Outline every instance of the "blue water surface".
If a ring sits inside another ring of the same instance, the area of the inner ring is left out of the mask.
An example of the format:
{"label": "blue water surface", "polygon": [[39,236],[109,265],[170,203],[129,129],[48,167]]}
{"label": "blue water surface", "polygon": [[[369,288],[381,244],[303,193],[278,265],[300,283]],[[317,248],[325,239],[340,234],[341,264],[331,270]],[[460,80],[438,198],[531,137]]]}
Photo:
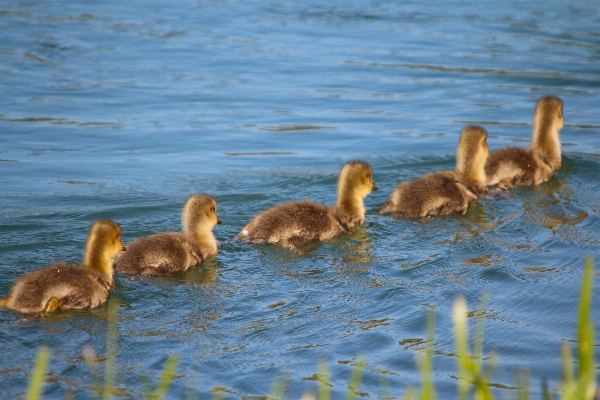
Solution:
{"label": "blue water surface", "polygon": [[[216,198],[223,223],[214,229],[220,244],[220,255],[184,275],[170,278],[118,276],[112,305],[38,318],[0,310],[0,398],[23,397],[39,346],[49,346],[51,355],[44,393],[49,398],[89,398],[103,375],[111,315],[117,311],[116,397],[142,397],[148,379],[154,384],[171,354],[180,361],[168,396],[255,398],[269,395],[273,383],[284,376],[287,398],[297,398],[326,381],[335,399],[346,394],[352,369],[361,364],[365,372],[357,394],[363,398],[401,397],[407,387],[421,384],[415,358],[425,350],[427,311],[435,311],[434,376],[439,398],[456,398],[457,375],[452,326],[452,305],[457,296],[464,296],[472,312],[486,292],[484,353],[500,356],[492,380],[496,396],[516,397],[515,372],[530,370],[533,395],[539,397],[542,378],[556,389],[562,376],[561,345],[574,342],[582,267],[587,254],[600,258],[600,118],[600,8],[596,2],[467,2],[367,1],[242,2],[226,1],[0,2],[0,296],[6,295],[17,277],[56,261],[80,262],[88,230],[94,220],[107,217],[122,225],[125,242],[157,232],[180,230],[180,214],[187,196],[202,191]],[[467,124],[480,124],[488,130],[490,148],[529,145],[535,102],[544,95],[558,95],[564,102],[565,127],[560,131],[564,166],[549,183],[506,191],[504,198],[484,197],[463,216],[411,221],[396,220],[376,212],[397,183],[440,169],[453,169],[458,135]],[[255,213],[280,202],[308,198],[330,204],[335,201],[337,176],[342,165],[355,158],[369,162],[380,190],[366,198],[367,226],[330,242],[289,249],[267,245],[246,245],[232,239]],[[329,376],[317,373],[320,361],[328,364]],[[600,297],[595,289],[594,316],[599,316]]]}

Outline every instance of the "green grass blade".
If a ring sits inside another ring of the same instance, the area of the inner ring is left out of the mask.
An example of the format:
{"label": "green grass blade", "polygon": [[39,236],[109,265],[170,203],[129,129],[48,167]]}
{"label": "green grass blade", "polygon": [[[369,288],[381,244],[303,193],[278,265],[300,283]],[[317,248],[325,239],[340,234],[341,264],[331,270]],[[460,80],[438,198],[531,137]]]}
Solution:
{"label": "green grass blade", "polygon": [[382,393],[382,398],[385,399],[391,399],[393,398],[391,394],[389,377],[384,373],[380,373],[379,376],[379,380]]}
{"label": "green grass blade", "polygon": [[593,363],[593,352],[589,354],[590,344],[591,344],[593,348],[593,343],[590,343],[589,333],[590,319],[590,314],[593,280],[593,262],[588,258],[585,264],[581,288],[579,312],[579,323],[578,330],[579,352],[578,356],[579,368],[579,376],[588,372],[588,370]]}
{"label": "green grass blade", "polygon": [[568,385],[574,382],[575,378],[574,377],[573,364],[572,353],[570,344],[565,342],[562,347],[562,357],[564,376],[564,383]]}
{"label": "green grass blade", "polygon": [[364,371],[365,360],[361,358],[353,369],[351,375],[347,393],[346,400],[356,400],[356,395],[359,391],[360,385]]}
{"label": "green grass blade", "polygon": [[515,378],[517,388],[518,386],[517,395],[517,400],[528,400],[531,398],[530,393],[530,378],[528,370],[521,370],[516,373]]}
{"label": "green grass blade", "polygon": [[30,379],[26,396],[26,400],[36,400],[40,398],[43,391],[44,381],[45,375],[49,360],[49,355],[50,353],[48,348],[44,346],[39,348],[35,363],[34,364],[32,375]]}
{"label": "green grass blade", "polygon": [[106,359],[105,363],[103,397],[104,400],[108,400],[112,399],[114,390],[116,371],[116,362],[117,348],[118,330],[119,308],[119,300],[113,297],[109,300],[108,311],[109,315],[108,316],[109,322],[107,330]]}
{"label": "green grass blade", "polygon": [[547,381],[548,380],[544,377],[542,380],[541,386],[542,396],[542,400],[552,400],[552,398],[549,387]]}
{"label": "green grass blade", "polygon": [[224,394],[220,391],[214,391],[213,389],[213,394],[212,399],[215,400],[224,400],[225,398]]}
{"label": "green grass blade", "polygon": [[84,346],[82,350],[84,360],[88,369],[93,377],[93,382],[92,384],[90,398],[94,399],[98,398],[98,393],[101,393],[102,387],[101,378],[99,374],[99,370],[98,365],[99,361],[96,353],[92,346]]}
{"label": "green grass blade", "polygon": [[419,398],[422,400],[432,400],[437,399],[433,376],[433,350],[435,327],[435,311],[429,309],[427,316],[427,332],[426,347],[423,353],[417,358],[422,383],[421,392]]}
{"label": "green grass blade", "polygon": [[592,258],[588,258],[585,263],[581,288],[579,311],[578,342],[578,375],[577,394],[578,398],[585,399],[593,398],[596,388],[595,377],[594,346],[594,323],[591,317],[591,305],[593,289],[593,282],[594,270]]}
{"label": "green grass blade", "polygon": [[416,397],[415,394],[415,388],[413,387],[408,387],[405,391],[403,396],[402,399],[403,400],[412,400]]}
{"label": "green grass blade", "polygon": [[565,400],[570,399],[575,399],[575,394],[577,386],[577,383],[575,379],[573,367],[573,360],[572,356],[571,347],[569,343],[563,343],[562,350],[562,361],[563,365],[564,377],[562,382],[560,386],[561,391],[563,392],[561,398]]}
{"label": "green grass blade", "polygon": [[473,356],[474,357],[471,362],[471,367],[476,386],[476,392],[475,399],[480,399],[485,400],[494,398],[489,385],[494,365],[493,361],[488,363],[488,367],[484,371],[483,364],[483,349],[484,327],[484,314],[489,298],[489,293],[485,292],[482,296],[475,314],[476,319],[475,324]]}
{"label": "green grass blade", "polygon": [[462,296],[455,300],[453,310],[453,316],[455,343],[455,347],[457,355],[458,389],[458,399],[467,399],[468,395],[471,378],[469,371],[470,371],[470,357],[468,347],[468,332],[467,309],[467,305],[465,300]]}
{"label": "green grass blade", "polygon": [[326,362],[320,361],[318,367],[318,377],[319,375],[318,384],[318,390],[319,400],[330,400],[330,391],[328,386],[329,376],[328,367]]}
{"label": "green grass blade", "polygon": [[489,298],[489,293],[485,292],[482,296],[476,312],[475,336],[474,341],[474,349],[475,362],[479,368],[482,362],[483,352],[484,323],[484,319],[483,317]]}
{"label": "green grass blade", "polygon": [[284,374],[273,382],[268,399],[276,400],[283,399],[284,397],[288,379],[287,374]]}
{"label": "green grass blade", "polygon": [[144,398],[147,400],[149,400],[153,399],[152,387],[152,383],[150,378],[142,374],[139,377],[140,380],[142,385]]}
{"label": "green grass blade", "polygon": [[175,371],[177,367],[179,361],[176,356],[172,355],[167,360],[164,368],[156,388],[154,396],[155,399],[162,399],[166,398],[167,392],[170,385],[174,378]]}

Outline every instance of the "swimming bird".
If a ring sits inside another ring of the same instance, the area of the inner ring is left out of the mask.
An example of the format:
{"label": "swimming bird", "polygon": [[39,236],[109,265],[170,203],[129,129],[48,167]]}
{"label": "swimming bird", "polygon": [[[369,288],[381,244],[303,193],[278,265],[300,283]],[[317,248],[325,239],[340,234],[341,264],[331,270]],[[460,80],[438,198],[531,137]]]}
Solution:
{"label": "swimming bird", "polygon": [[184,233],[174,232],[165,232],[138,239],[127,245],[127,251],[120,254],[116,258],[114,264],[116,272],[128,274],[153,275],[175,275],[183,273],[192,267],[218,254],[217,243],[212,230],[216,224],[221,224],[222,220],[218,217],[216,201],[210,196],[200,193],[192,196],[187,200],[181,218]]}
{"label": "swimming bird", "polygon": [[400,217],[411,218],[440,215],[463,215],[467,210],[471,202],[486,190],[484,166],[488,155],[487,136],[485,129],[475,126],[468,126],[461,133],[456,155],[456,167],[454,171],[441,171],[430,173],[416,180],[402,183],[396,187],[378,213],[391,212]]}
{"label": "swimming bird", "polygon": [[352,229],[363,225],[365,221],[365,209],[363,199],[374,190],[378,190],[377,185],[373,182],[372,169],[367,163],[360,161],[353,161],[344,165],[339,175],[338,184],[337,200],[335,206],[329,206],[309,200],[297,201],[278,205],[260,213],[244,226],[236,238],[244,241],[258,243],[304,244],[310,242],[327,240],[341,235]]}
{"label": "swimming bird", "polygon": [[27,274],[16,281],[9,295],[0,300],[0,305],[22,313],[52,312],[58,308],[65,309],[72,309],[93,308],[105,302],[108,298],[110,290],[113,284],[113,275],[112,258],[124,249],[121,238],[122,232],[119,225],[109,220],[99,220],[93,224],[89,232],[85,252],[83,265],[74,265],[63,263],[56,263],[42,269]]}
{"label": "swimming bird", "polygon": [[559,97],[547,96],[540,99],[537,104],[533,121],[533,129],[531,145],[528,149],[513,147],[507,147],[491,152],[486,163],[485,170],[487,178],[487,185],[497,185],[508,187],[523,185],[537,185],[551,179],[553,175],[561,166],[561,147],[559,137],[559,131],[564,126],[563,103]]}

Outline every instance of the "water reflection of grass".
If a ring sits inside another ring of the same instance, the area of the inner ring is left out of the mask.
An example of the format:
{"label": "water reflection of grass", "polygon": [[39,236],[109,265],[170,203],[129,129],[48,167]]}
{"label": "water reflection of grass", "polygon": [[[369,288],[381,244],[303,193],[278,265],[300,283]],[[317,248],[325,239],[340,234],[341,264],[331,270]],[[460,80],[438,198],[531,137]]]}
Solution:
{"label": "water reflection of grass", "polygon": [[[487,298],[485,295],[476,311],[469,313],[466,302],[462,296],[455,301],[453,311],[454,334],[455,338],[457,393],[459,399],[491,400],[495,398],[492,391],[491,377],[498,358],[495,354],[486,357],[483,353],[483,316]],[[574,361],[569,343],[564,343],[562,348],[563,378],[556,390],[559,394],[561,400],[591,400],[597,398],[596,365],[594,358],[594,322],[591,316],[591,309],[594,269],[592,260],[588,259],[585,263],[580,296],[577,336],[578,349],[577,354],[577,372],[574,371]],[[409,387],[404,392],[402,398],[408,400],[414,399],[427,400],[437,399],[433,371],[435,313],[430,311],[427,320],[427,337],[424,348],[416,353],[416,361],[421,380],[420,387]],[[112,300],[109,306],[109,318],[103,388],[97,385],[94,391],[104,399],[111,399],[118,391],[115,384],[118,325],[118,302]],[[30,400],[41,398],[43,390],[46,369],[49,362],[50,353],[46,347],[40,347],[31,375],[26,398]],[[169,387],[175,376],[178,360],[176,356],[171,356],[166,362],[162,373],[153,391],[150,379],[145,378],[145,398],[150,399],[161,399],[166,398]],[[331,398],[328,366],[324,363],[320,363],[315,378],[317,382],[317,393],[305,393],[301,395],[302,400],[316,399],[327,400]],[[359,391],[365,360],[357,362],[349,381],[346,399],[354,399],[358,396],[370,396]],[[531,398],[529,376],[525,373],[518,373],[515,377],[517,389],[516,400],[527,400]],[[284,373],[271,387],[268,399],[283,399],[285,395],[287,377]],[[86,361],[91,372],[97,375],[97,383],[101,379],[96,367],[98,360],[93,351],[86,354]],[[469,346],[468,319],[471,315],[477,318],[475,329],[472,354]],[[542,400],[550,400],[554,398],[546,381],[542,381]],[[391,388],[383,376],[382,389],[387,398],[391,398]],[[214,388],[212,397],[216,399],[223,397],[222,389]]]}

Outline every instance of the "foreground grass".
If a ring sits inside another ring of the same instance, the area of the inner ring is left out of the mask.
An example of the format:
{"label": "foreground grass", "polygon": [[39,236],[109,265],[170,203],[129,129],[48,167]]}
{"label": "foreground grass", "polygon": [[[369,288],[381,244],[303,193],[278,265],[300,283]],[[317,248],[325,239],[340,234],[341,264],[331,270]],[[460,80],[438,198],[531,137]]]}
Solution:
{"label": "foreground grass", "polygon": [[[590,257],[585,263],[580,294],[577,336],[578,347],[577,354],[577,372],[573,368],[574,362],[570,344],[564,343],[562,349],[563,379],[555,390],[561,400],[592,400],[598,398],[598,390],[596,382],[596,365],[594,357],[594,339],[595,327],[591,312],[594,270],[593,263]],[[457,399],[489,400],[495,399],[489,383],[498,357],[493,353],[489,356],[487,364],[483,365],[483,320],[481,316],[487,302],[485,295],[478,308],[472,352],[469,347],[468,312],[466,301],[461,297],[455,301],[453,309],[454,339],[457,358]],[[437,396],[433,376],[433,351],[435,320],[435,313],[429,312],[427,320],[427,338],[425,351],[416,355],[416,361],[421,380],[420,387],[408,387],[403,394],[402,400],[436,400]],[[118,327],[118,303],[112,301],[109,305],[109,323],[107,339],[106,360],[104,364],[104,381],[101,389],[96,388],[97,397],[101,397],[106,400],[113,398],[115,381]],[[45,347],[40,347],[32,372],[26,396],[27,400],[39,399],[42,395],[46,369],[49,361],[49,350]],[[154,390],[148,381],[145,386],[145,398],[150,399],[165,399],[179,361],[172,355],[167,361]],[[322,362],[318,367],[319,380],[317,394],[308,393],[302,394],[302,400],[331,400],[328,366]],[[351,374],[346,400],[355,400],[362,378],[364,361],[360,361]],[[517,377],[517,384],[521,388],[517,393],[517,400],[531,400],[529,376],[521,374]],[[284,399],[287,379],[284,376],[272,384],[268,399]],[[545,380],[542,384],[542,400],[551,400],[555,399]],[[94,354],[85,358],[93,372],[97,360]],[[222,398],[221,393],[215,393],[214,399]]]}

